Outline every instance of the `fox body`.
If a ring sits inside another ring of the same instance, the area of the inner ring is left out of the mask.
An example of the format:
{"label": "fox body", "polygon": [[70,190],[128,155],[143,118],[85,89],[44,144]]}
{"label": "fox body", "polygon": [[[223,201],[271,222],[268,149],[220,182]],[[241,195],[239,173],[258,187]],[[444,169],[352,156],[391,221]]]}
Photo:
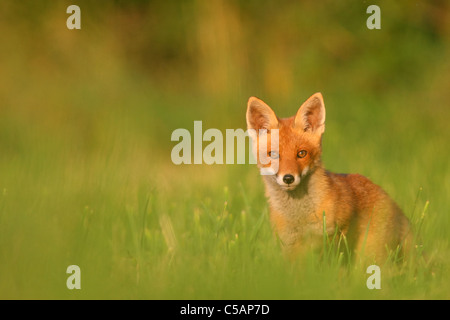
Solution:
{"label": "fox body", "polygon": [[[288,254],[294,256],[305,249],[316,248],[322,244],[324,227],[330,238],[338,232],[338,236],[344,236],[350,250],[357,256],[367,258],[377,262],[385,261],[390,251],[406,247],[406,243],[411,241],[409,222],[395,202],[379,187],[360,174],[335,174],[324,169],[321,162],[322,144],[322,137],[325,127],[325,108],[322,95],[317,92],[302,104],[295,116],[284,119],[278,118],[270,107],[258,98],[252,97],[248,100],[247,117],[247,125],[250,130],[258,165],[262,172],[270,207],[270,217],[274,230]],[[273,139],[273,134],[277,134],[277,139]]]}

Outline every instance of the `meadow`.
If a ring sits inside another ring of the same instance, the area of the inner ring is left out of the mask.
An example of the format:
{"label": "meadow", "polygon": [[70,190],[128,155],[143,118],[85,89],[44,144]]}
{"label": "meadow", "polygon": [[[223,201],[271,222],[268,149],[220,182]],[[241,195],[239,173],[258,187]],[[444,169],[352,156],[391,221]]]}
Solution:
{"label": "meadow", "polygon": [[[381,1],[382,30],[367,30],[365,4],[357,1],[353,6],[326,1],[318,3],[235,1],[198,2],[80,1],[82,30],[67,30],[67,2],[39,1],[3,1],[0,5],[0,29],[3,36],[0,55],[0,299],[449,299],[450,155],[448,126],[450,93],[450,6],[444,2],[437,4]],[[255,165],[174,165],[171,160],[171,133],[179,127],[193,131],[194,120],[202,120],[203,128],[246,129],[245,115],[248,96],[262,97],[280,116],[292,116],[304,100],[319,90],[323,94],[327,111],[326,129],[323,140],[323,161],[326,168],[335,172],[363,174],[385,189],[410,218],[428,260],[416,257],[401,268],[381,267],[381,290],[369,290],[366,285],[368,276],[364,266],[344,264],[330,249],[325,260],[312,252],[306,259],[292,263],[285,259],[271,230],[262,180]],[[69,290],[66,285],[68,265],[79,265],[81,272],[81,290]]]}

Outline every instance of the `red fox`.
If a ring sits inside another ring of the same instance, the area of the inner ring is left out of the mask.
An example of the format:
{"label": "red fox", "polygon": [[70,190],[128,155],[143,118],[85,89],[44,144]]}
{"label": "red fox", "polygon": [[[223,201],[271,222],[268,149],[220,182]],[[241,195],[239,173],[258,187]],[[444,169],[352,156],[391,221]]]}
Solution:
{"label": "red fox", "polygon": [[[295,256],[304,249],[315,248],[323,243],[324,227],[330,239],[336,233],[345,239],[351,254],[378,263],[384,262],[389,257],[389,250],[405,249],[411,241],[410,223],[396,203],[378,186],[362,175],[356,174],[335,174],[324,169],[321,162],[322,138],[325,128],[325,109],[322,93],[316,93],[302,104],[295,116],[281,120],[268,105],[256,97],[251,97],[248,101],[246,117],[249,132],[255,132],[251,134],[258,167],[266,170],[263,176],[266,192],[270,206],[270,219],[275,232],[289,256]],[[261,150],[267,150],[266,161],[262,161]],[[278,139],[271,138],[275,131],[278,135]],[[262,140],[267,144],[263,149],[260,144]],[[267,169],[272,169],[272,173],[267,174]]]}

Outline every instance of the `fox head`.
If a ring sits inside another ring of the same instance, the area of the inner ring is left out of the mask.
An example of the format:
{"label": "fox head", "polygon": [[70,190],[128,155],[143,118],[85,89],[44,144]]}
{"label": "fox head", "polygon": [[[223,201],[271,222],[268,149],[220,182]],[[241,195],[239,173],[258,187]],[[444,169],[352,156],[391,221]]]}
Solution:
{"label": "fox head", "polygon": [[267,175],[284,190],[293,190],[300,184],[302,180],[315,170],[320,165],[321,153],[321,141],[325,126],[325,109],[322,93],[316,93],[306,100],[300,107],[296,114],[290,118],[280,119],[268,105],[256,97],[249,97],[246,116],[249,135],[252,139],[254,154],[262,174]]}

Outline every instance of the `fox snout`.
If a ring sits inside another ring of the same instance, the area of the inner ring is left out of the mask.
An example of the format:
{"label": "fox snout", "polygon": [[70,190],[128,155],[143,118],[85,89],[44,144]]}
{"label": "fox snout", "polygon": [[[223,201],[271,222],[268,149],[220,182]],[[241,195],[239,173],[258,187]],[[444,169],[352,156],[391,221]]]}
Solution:
{"label": "fox snout", "polygon": [[288,185],[293,183],[295,179],[293,175],[289,174],[285,174],[287,175],[284,175],[282,180],[283,180],[284,183],[288,184]]}
{"label": "fox snout", "polygon": [[297,186],[300,184],[301,179],[299,175],[297,174],[289,174],[291,173],[285,174],[280,173],[276,174],[276,181],[278,185],[287,190],[292,190]]}

